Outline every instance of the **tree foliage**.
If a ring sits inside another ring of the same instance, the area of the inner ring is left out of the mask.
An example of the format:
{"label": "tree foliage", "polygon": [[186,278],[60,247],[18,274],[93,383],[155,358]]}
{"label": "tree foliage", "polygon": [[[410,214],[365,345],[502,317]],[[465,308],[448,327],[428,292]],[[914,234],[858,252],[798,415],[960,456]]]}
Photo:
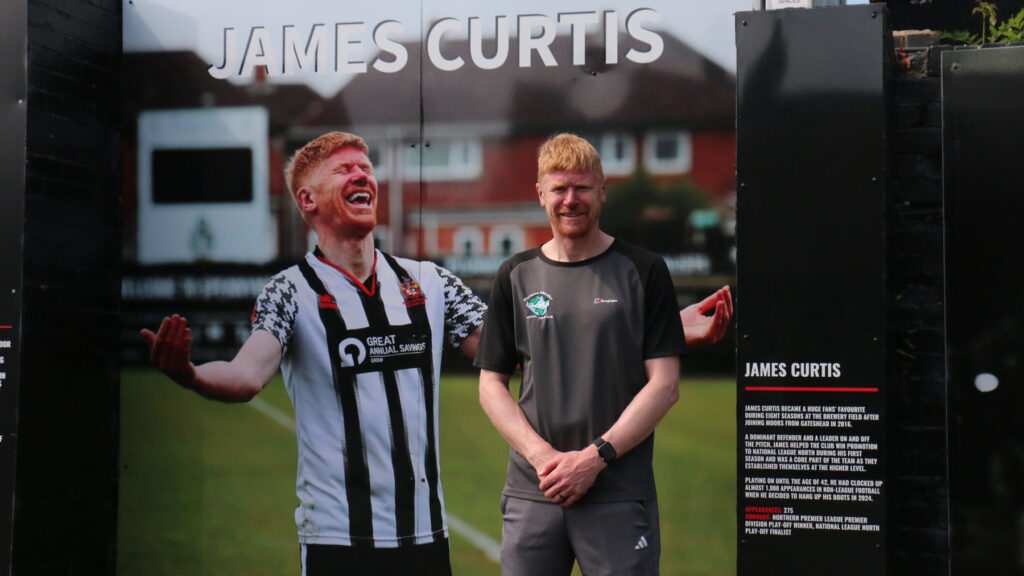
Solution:
{"label": "tree foliage", "polygon": [[967,30],[943,31],[939,33],[942,38],[967,44],[984,44],[1024,42],[1024,8],[1014,15],[1002,21],[998,21],[997,8],[993,3],[976,0],[972,15],[980,16],[982,20],[982,34],[975,34]]}
{"label": "tree foliage", "polygon": [[676,253],[688,250],[691,231],[688,221],[691,211],[709,207],[712,199],[709,193],[697,187],[690,181],[658,182],[643,170],[638,170],[628,180],[608,186],[607,201],[602,210],[601,227],[609,234],[657,252],[666,253]]}

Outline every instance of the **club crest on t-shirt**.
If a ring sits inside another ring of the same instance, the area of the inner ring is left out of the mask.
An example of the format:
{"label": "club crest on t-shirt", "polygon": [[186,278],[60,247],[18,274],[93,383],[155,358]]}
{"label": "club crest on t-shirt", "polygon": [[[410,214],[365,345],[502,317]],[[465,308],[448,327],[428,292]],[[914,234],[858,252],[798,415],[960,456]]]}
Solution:
{"label": "club crest on t-shirt", "polygon": [[401,290],[406,307],[409,307],[423,304],[425,302],[425,298],[418,284],[415,280],[408,278],[401,284]]}
{"label": "club crest on t-shirt", "polygon": [[525,298],[524,301],[528,310],[532,312],[537,317],[547,317],[551,301],[551,296],[544,292],[536,292]]}

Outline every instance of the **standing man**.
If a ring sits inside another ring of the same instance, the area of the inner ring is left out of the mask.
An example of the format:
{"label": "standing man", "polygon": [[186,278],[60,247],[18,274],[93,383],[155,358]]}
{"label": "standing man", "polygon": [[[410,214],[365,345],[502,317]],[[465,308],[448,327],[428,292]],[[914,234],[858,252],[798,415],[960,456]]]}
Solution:
{"label": "standing man", "polygon": [[[539,150],[537,193],[551,224],[553,240],[511,258],[502,265],[496,277],[475,363],[480,369],[480,403],[512,449],[501,505],[504,519],[501,559],[503,576],[568,576],[576,559],[586,576],[657,575],[660,551],[658,512],[652,464],[654,427],[678,398],[679,358],[686,350],[682,323],[689,318],[705,342],[720,339],[732,310],[727,288],[699,305],[677,313],[674,291],[666,265],[660,257],[601,232],[598,219],[606,195],[599,153],[587,142],[572,134],[559,134],[543,144]],[[524,377],[518,404],[509,393],[510,375],[520,363]],[[711,307],[716,308],[715,319],[700,314]]]}
{"label": "standing man", "polygon": [[396,258],[373,248],[378,191],[365,142],[356,135],[332,132],[313,140],[296,153],[286,169],[287,185],[302,216],[318,236],[318,246],[299,263],[272,278],[258,298],[252,318],[253,332],[232,361],[194,365],[189,361],[190,332],[183,317],[165,318],[157,333],[141,331],[151,348],[151,361],[177,383],[211,399],[232,402],[248,401],[263,389],[280,366],[295,413],[298,447],[297,493],[300,503],[296,511],[303,575],[451,575],[449,550],[438,459],[438,389],[443,337],[472,358],[486,307],[458,278],[435,264]]}

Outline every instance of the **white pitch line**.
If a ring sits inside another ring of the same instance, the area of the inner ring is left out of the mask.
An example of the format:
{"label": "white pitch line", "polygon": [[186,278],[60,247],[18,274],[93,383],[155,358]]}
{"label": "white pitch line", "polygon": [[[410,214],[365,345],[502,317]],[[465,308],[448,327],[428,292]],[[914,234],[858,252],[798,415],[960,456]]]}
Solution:
{"label": "white pitch line", "polygon": [[449,526],[454,532],[458,533],[467,539],[490,560],[495,563],[500,563],[500,544],[461,519],[451,514],[447,514],[447,518]]}
{"label": "white pitch line", "polygon": [[260,412],[284,427],[294,431],[296,428],[294,419],[285,412],[266,401],[261,398],[255,397],[249,401],[249,405]]}
{"label": "white pitch line", "polygon": [[[450,529],[468,540],[490,560],[495,563],[500,563],[500,544],[485,534],[461,519],[449,513],[447,518]],[[251,399],[248,404],[255,409],[280,425],[291,430],[295,430],[295,421],[290,415],[261,398],[256,397]]]}

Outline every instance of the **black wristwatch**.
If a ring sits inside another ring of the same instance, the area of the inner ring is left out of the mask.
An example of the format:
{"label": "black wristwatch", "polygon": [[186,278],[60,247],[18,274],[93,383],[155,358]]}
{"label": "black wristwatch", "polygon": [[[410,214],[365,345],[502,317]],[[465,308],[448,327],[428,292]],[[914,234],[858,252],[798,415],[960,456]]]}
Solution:
{"label": "black wristwatch", "polygon": [[612,444],[611,444],[600,437],[595,439],[592,444],[597,447],[598,453],[601,460],[607,464],[609,464],[617,458],[617,454]]}

